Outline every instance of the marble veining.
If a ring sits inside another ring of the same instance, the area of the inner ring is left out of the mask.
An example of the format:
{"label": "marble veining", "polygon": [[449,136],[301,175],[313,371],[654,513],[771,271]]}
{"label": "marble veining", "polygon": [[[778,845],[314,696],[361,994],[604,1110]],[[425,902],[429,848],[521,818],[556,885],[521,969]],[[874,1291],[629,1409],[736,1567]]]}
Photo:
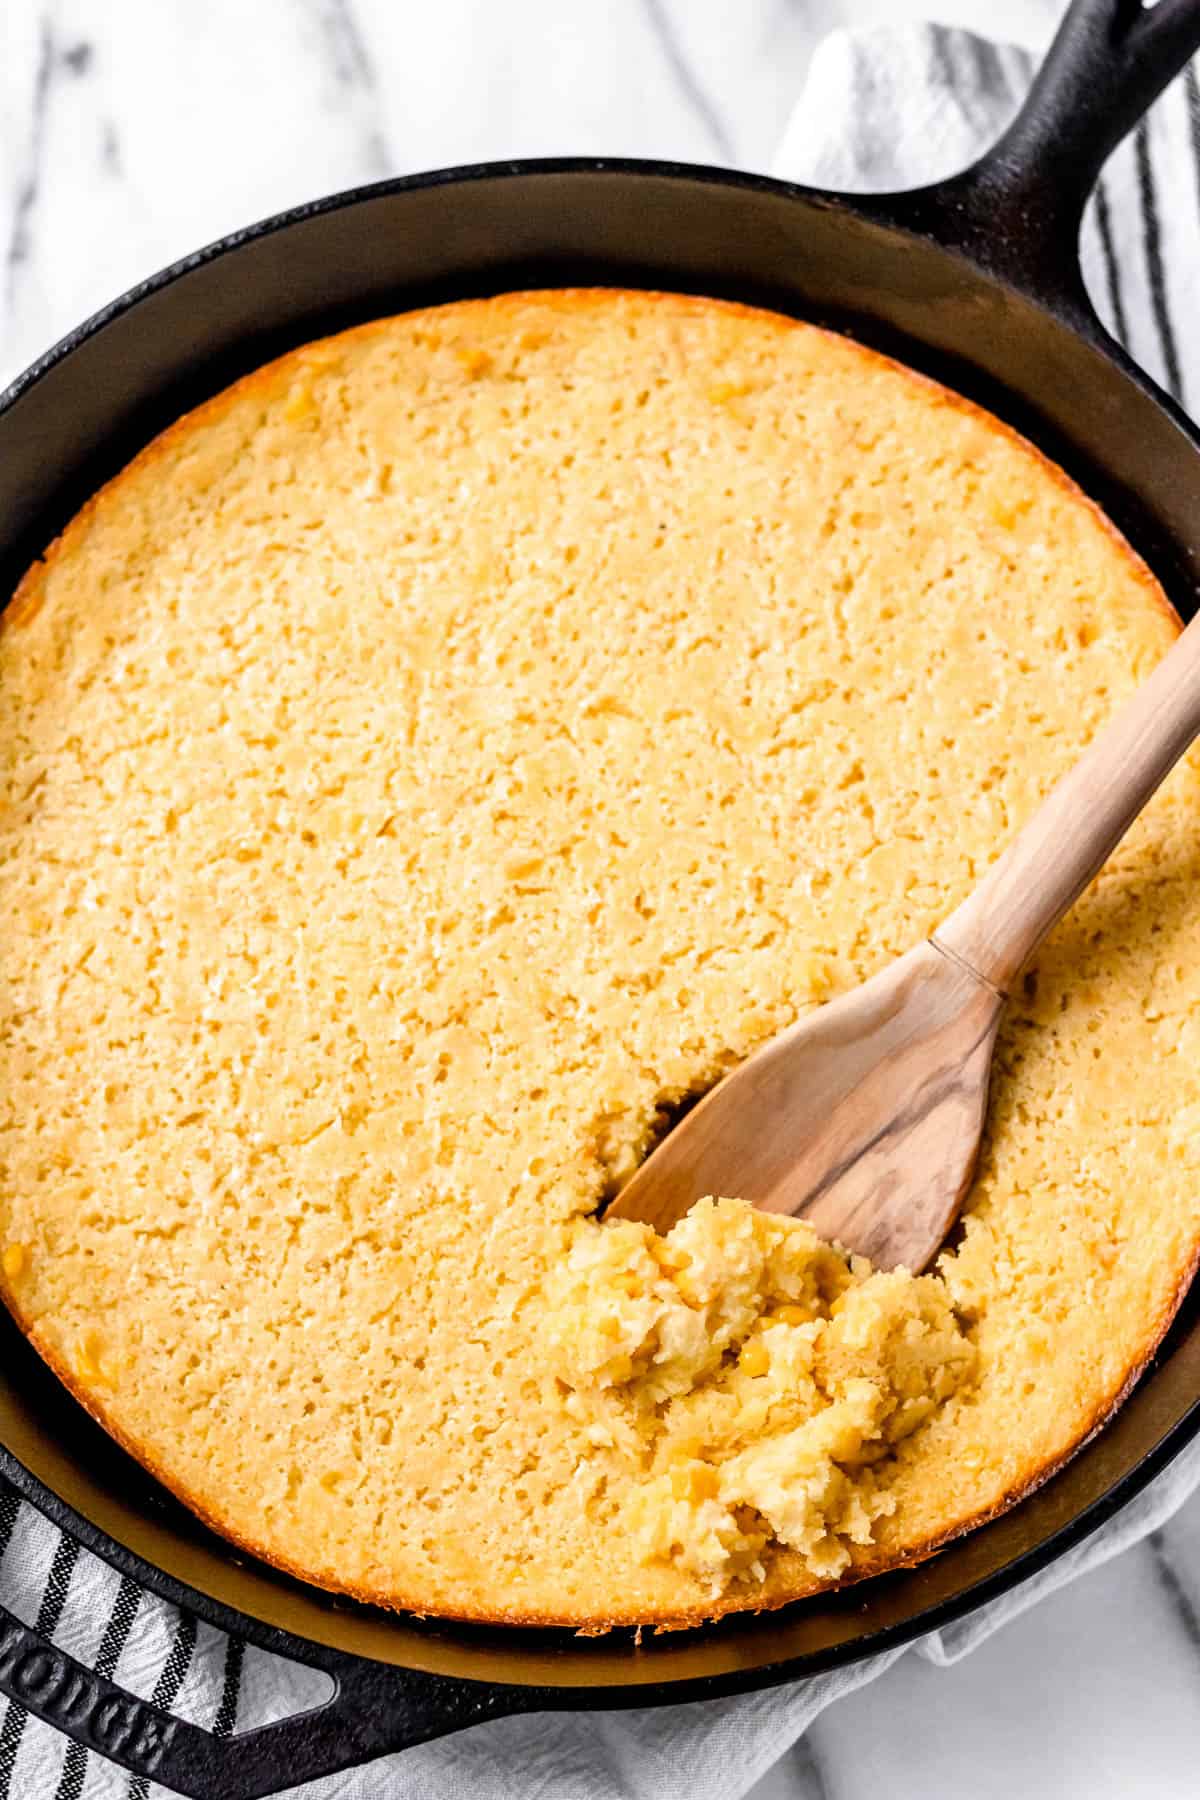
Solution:
{"label": "marble veining", "polygon": [[[12,307],[21,271],[32,251],[32,220],[38,192],[38,178],[43,155],[48,100],[54,76],[57,58],[52,29],[44,20],[39,36],[36,65],[33,73],[31,119],[28,148],[24,163],[14,171],[11,227],[4,262],[4,287],[6,307]],[[78,73],[85,73],[92,56],[90,45],[82,43],[72,47],[70,58],[64,65]]]}
{"label": "marble veining", "polygon": [[676,35],[675,26],[669,9],[664,0],[643,0],[645,10],[679,92],[684,96],[710,136],[714,148],[723,164],[736,161],[736,152],[728,129],[719,109],[700,82],[692,68]]}
{"label": "marble veining", "polygon": [[[12,374],[121,288],[218,234],[287,204],[390,174],[490,157],[564,153],[656,155],[750,167],[768,166],[819,36],[840,23],[927,13],[1036,47],[1045,42],[1063,0],[614,0],[577,6],[550,0],[202,0],[3,0],[0,24],[0,377]],[[961,1661],[943,1669],[906,1656],[873,1685],[835,1704],[755,1790],[756,1800],[859,1800],[866,1795],[1050,1800],[1181,1800],[1196,1793],[1200,1746],[1200,1495],[1142,1545],[1041,1603]]]}
{"label": "marble veining", "polygon": [[304,0],[304,8],[311,16],[311,27],[319,37],[319,50],[335,90],[343,95],[358,138],[358,152],[364,169],[380,179],[392,172],[393,164],[375,71],[350,0]]}

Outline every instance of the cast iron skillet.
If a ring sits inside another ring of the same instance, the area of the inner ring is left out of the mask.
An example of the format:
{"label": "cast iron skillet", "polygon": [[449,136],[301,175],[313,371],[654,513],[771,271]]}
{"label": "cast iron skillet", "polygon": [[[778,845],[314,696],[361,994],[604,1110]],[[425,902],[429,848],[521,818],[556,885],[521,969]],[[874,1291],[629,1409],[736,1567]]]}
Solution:
{"label": "cast iron skillet", "polygon": [[[1085,298],[1076,257],[1083,203],[1107,154],[1200,43],[1200,0],[1076,0],[1027,105],[999,146],[966,174],[915,193],[852,200],[755,177],[667,164],[571,160],[468,168],[379,185],[301,208],[225,240],[136,289],[74,333],[18,381],[0,404],[0,594],[14,583],[81,501],[179,412],[281,350],[360,319],[463,294],[572,283],[641,285],[735,297],[840,325],[976,398],[1038,442],[1102,502],[1154,568],[1184,616],[1191,614],[1200,566],[1200,437],[1107,337]],[[0,1689],[83,1744],[200,1800],[246,1800],[491,1717],[549,1709],[669,1704],[766,1686],[857,1660],[957,1619],[1060,1555],[1142,1487],[1200,1430],[1200,1295],[1192,1295],[1143,1381],[1112,1424],[1033,1498],[922,1566],[773,1613],[637,1643],[628,1632],[589,1642],[563,1632],[434,1625],[340,1602],[239,1556],[201,1526],[86,1418],[4,1316],[0,1324],[0,1471],[42,1512],[139,1583],[225,1629],[332,1675],[335,1697],[310,1713],[224,1740],[121,1692],[0,1611]]]}

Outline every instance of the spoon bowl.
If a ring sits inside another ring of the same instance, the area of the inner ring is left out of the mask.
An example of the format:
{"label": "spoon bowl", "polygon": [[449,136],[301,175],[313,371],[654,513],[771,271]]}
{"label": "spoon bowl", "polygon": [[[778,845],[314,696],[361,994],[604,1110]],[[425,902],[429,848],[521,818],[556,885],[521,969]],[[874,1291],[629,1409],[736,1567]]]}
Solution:
{"label": "spoon bowl", "polygon": [[1001,994],[932,940],[916,947],[872,978],[789,1028],[726,1078],[649,1157],[614,1199],[609,1215],[643,1220],[664,1232],[702,1195],[738,1195],[761,1209],[807,1217],[823,1237],[852,1247],[880,1266],[922,1269],[936,1253],[958,1212],[974,1171],[985,1116],[993,1045],[1003,1006]]}

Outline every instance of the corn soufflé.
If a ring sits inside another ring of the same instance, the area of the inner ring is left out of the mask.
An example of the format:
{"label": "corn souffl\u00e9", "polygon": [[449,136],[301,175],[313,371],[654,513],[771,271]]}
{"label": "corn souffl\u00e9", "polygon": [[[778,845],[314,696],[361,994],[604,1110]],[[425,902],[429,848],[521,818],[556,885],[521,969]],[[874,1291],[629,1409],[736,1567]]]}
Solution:
{"label": "corn souffl\u00e9", "polygon": [[429,1613],[580,1624],[686,1620],[785,1600],[913,1557],[1020,1496],[1105,1418],[1160,1338],[1194,1266],[1200,1235],[1200,771],[1181,766],[1024,978],[1003,1025],[986,1147],[961,1234],[928,1276],[883,1275],[728,1196],[705,1201],[667,1237],[594,1215],[683,1102],[803,1013],[913,945],[954,907],[1179,629],[1146,567],[1069,480],[1009,430],[937,386],[844,339],[769,313],[670,295],[597,291],[504,296],[382,320],[297,351],[240,382],[167,431],[85,508],[25,579],[0,628],[2,1008],[0,1286],[19,1324],[96,1417],[218,1530],[317,1583]]}

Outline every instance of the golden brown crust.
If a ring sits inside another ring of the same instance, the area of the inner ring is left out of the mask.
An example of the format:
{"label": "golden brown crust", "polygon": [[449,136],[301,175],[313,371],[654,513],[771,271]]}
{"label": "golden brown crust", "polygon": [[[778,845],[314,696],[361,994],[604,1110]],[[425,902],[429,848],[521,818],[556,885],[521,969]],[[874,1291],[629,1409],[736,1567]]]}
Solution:
{"label": "golden brown crust", "polygon": [[[255,1541],[206,1496],[188,1490],[147,1444],[131,1434],[100,1392],[73,1373],[56,1347],[22,1312],[14,1294],[4,1296],[21,1329],[89,1413],[208,1525],[245,1550],[295,1576],[372,1604],[485,1622],[545,1625],[579,1625],[579,1617],[558,1609],[476,1603],[461,1607],[394,1584],[379,1590],[349,1581],[333,1567],[288,1562],[277,1546]],[[395,321],[385,318],[301,348],[252,373],[170,426],[88,502],[22,580],[2,622],[6,636],[34,622],[43,604],[48,573],[73,555],[103,506],[131,478],[161,464],[201,426],[215,423],[251,398],[271,399],[301,369],[320,366],[327,355],[390,330]],[[1195,1248],[1168,1304],[1161,1308],[1145,1332],[1136,1354],[1066,1447],[1039,1466],[1024,1471],[997,1500],[910,1546],[858,1555],[849,1582],[924,1560],[965,1532],[998,1516],[1039,1487],[1106,1423],[1140,1377],[1170,1325],[1195,1272],[1200,1250]],[[970,402],[875,351],[857,347],[870,366],[897,371],[947,410],[967,417],[1019,448],[1055,488],[1099,524],[1145,599],[1174,632],[1180,628],[1178,618],[1150,571],[1096,505],[1057,467],[1018,434]],[[790,1568],[783,1589],[770,1582],[760,1596],[739,1589],[687,1606],[587,1614],[587,1631],[651,1624],[664,1628],[694,1626],[748,1607],[775,1608],[833,1586]],[[460,319],[475,309],[492,316],[536,302],[539,306],[581,311],[619,298],[659,299],[675,308],[740,317],[781,332],[814,327],[733,303],[607,290],[567,290],[553,294],[517,294],[465,303],[454,310]]]}

